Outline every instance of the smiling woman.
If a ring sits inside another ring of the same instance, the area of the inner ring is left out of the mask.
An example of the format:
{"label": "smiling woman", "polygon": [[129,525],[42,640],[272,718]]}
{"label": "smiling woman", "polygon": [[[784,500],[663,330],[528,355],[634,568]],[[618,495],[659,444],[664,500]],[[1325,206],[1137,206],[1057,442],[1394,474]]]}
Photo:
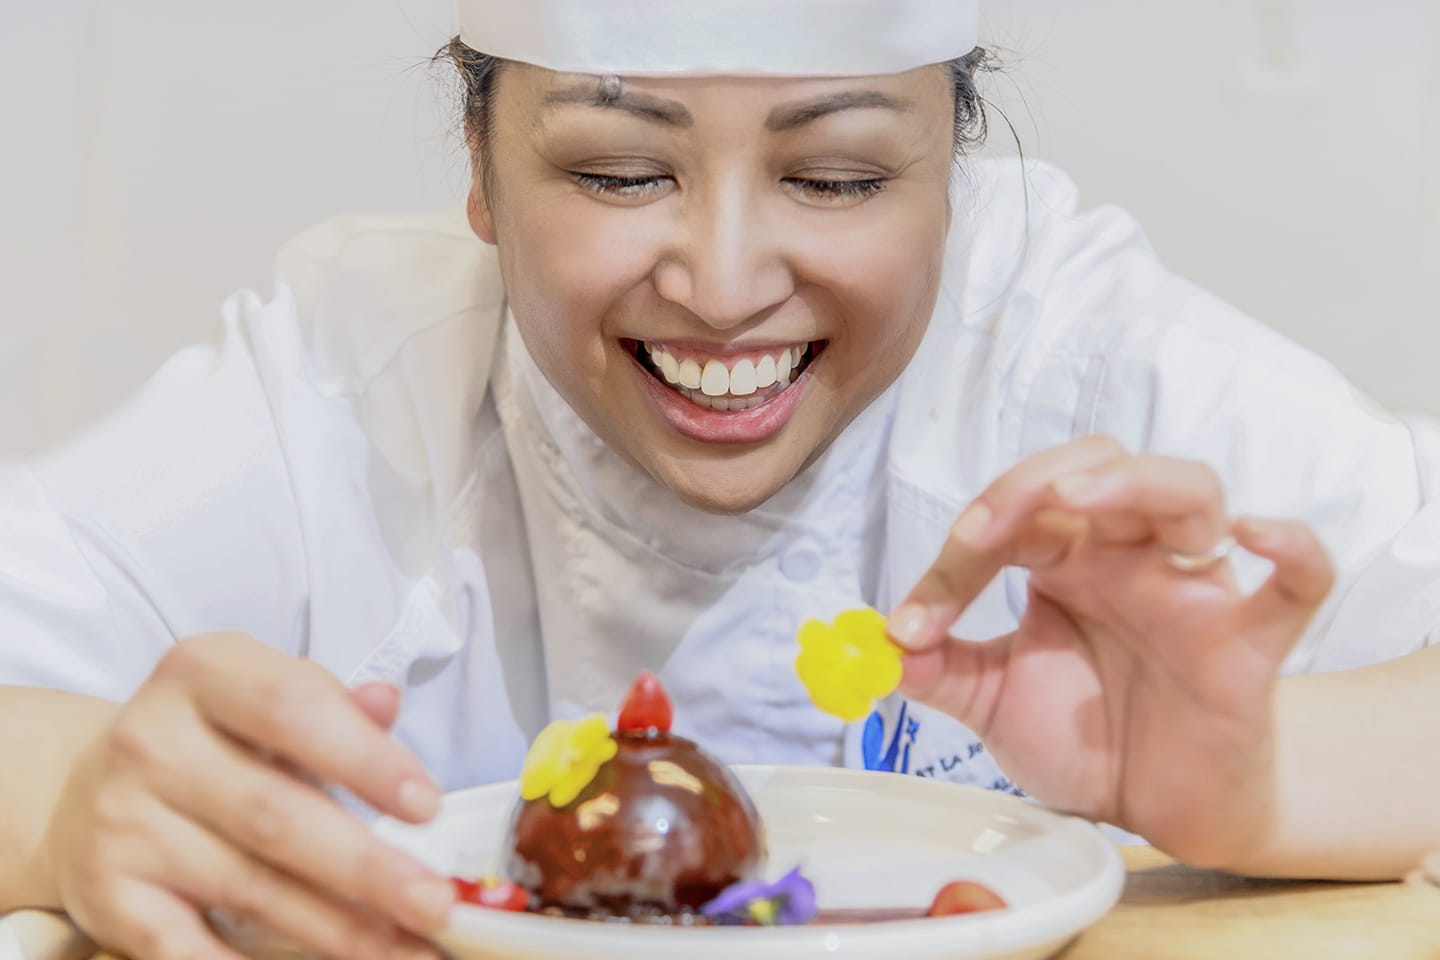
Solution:
{"label": "smiling woman", "polygon": [[[761,81],[728,77],[640,78],[563,74],[478,53],[457,37],[444,51],[465,77],[465,127],[478,169],[470,206],[475,233],[499,248],[521,336],[547,378],[597,433],[690,503],[714,510],[744,510],[764,502],[819,454],[898,374],[917,346],[933,307],[944,235],[950,224],[950,163],[984,136],[984,114],[973,73],[988,60],[979,48],[945,63],[881,77]],[[509,250],[545,249],[552,253],[523,272],[507,258]],[[751,446],[716,459],[703,455],[715,443]],[[565,294],[585,296],[584,304],[558,300]]]}
{"label": "smiling woman", "polygon": [[[492,120],[477,120],[480,171],[470,201],[470,221],[480,239],[496,244],[518,330],[542,374],[601,438],[687,502],[712,510],[745,511],[767,500],[832,443],[848,423],[893,381],[918,346],[933,308],[949,211],[953,105],[949,67],[936,66],[875,78],[587,78],[515,63],[493,74]],[[756,404],[761,369],[770,383]]]}
{"label": "smiling woman", "polygon": [[[461,71],[472,176],[464,208],[439,217],[347,218],[311,229],[282,250],[273,300],[242,292],[227,302],[224,344],[184,351],[114,419],[55,455],[0,474],[0,758],[15,775],[0,783],[0,905],[62,906],[101,941],[138,956],[227,956],[200,919],[204,907],[238,912],[333,956],[420,955],[454,897],[447,883],[378,841],[325,791],[333,785],[411,822],[433,817],[441,790],[514,777],[528,742],[549,720],[606,709],[644,667],[657,671],[673,697],[675,730],[699,732],[723,761],[862,766],[1017,792],[1133,832],[1189,861],[1260,874],[1396,877],[1439,841],[1434,707],[1440,633],[1440,429],[1377,410],[1327,365],[1165,270],[1124,213],[1077,211],[1075,188],[1051,167],[968,155],[983,130],[976,6],[967,0],[631,0],[623,12],[582,0],[461,0],[462,35],[443,52]],[[798,624],[862,607],[889,610],[888,633],[905,651],[900,691],[835,718],[816,710],[792,667]]]}

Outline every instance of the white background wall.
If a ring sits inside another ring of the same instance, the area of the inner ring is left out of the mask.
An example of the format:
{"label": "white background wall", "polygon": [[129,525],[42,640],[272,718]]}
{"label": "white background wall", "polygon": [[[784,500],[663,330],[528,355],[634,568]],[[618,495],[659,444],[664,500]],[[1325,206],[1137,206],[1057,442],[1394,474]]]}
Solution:
{"label": "white background wall", "polygon": [[[1059,161],[1079,183],[1085,203],[1117,202],[1136,213],[1171,266],[1333,360],[1362,386],[1390,404],[1440,412],[1440,0],[991,0],[988,36],[1016,53],[994,90],[1030,153]],[[998,128],[991,143],[1001,146],[1007,135]]]}
{"label": "white background wall", "polygon": [[[429,210],[456,202],[466,179],[449,104],[423,60],[452,32],[451,0],[0,0],[0,458],[32,451],[105,410],[179,345],[211,334],[219,300],[238,285],[268,290],[270,257],[279,241],[309,223],[339,212]],[[988,0],[987,39],[1007,50],[1008,72],[989,84],[1031,153],[1057,161],[1075,175],[1087,203],[1119,202],[1137,213],[1170,264],[1330,357],[1365,387],[1392,404],[1440,411],[1440,66],[1440,0]],[[1009,137],[997,122],[996,149]]]}

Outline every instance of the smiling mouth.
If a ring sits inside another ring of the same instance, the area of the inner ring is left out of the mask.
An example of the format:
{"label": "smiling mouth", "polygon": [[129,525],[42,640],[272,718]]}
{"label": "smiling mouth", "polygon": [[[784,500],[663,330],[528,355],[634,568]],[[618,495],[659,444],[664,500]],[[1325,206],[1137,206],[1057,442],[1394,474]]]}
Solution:
{"label": "smiling mouth", "polygon": [[643,368],[659,382],[697,406],[720,412],[733,413],[747,412],[766,404],[789,389],[824,349],[827,341],[814,341],[738,354],[732,357],[703,356],[660,343],[626,339],[625,344]]}

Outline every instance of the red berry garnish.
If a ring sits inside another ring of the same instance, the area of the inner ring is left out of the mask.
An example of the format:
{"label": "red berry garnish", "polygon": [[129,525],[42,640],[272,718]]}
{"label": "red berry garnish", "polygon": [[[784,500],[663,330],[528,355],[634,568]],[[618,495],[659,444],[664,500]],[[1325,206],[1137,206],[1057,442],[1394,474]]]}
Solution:
{"label": "red berry garnish", "polygon": [[649,671],[643,671],[634,682],[621,707],[617,724],[617,733],[638,736],[657,736],[669,733],[673,718],[673,707],[658,678]]}
{"label": "red berry garnish", "polygon": [[528,907],[530,898],[527,890],[511,882],[494,877],[484,877],[475,882],[456,877],[451,877],[458,899],[462,902],[487,908],[509,911],[523,911]]}
{"label": "red berry garnish", "polygon": [[928,917],[938,917],[1007,908],[1008,904],[996,893],[982,884],[971,881],[955,881],[945,885],[937,894],[927,913]]}

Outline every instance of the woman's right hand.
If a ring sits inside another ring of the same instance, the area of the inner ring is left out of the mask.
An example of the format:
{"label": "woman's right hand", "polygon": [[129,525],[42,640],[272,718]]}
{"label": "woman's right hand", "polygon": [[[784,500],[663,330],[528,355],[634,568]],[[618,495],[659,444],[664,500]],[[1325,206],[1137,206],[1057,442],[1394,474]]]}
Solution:
{"label": "woman's right hand", "polygon": [[342,786],[380,811],[411,822],[425,822],[439,810],[440,793],[417,759],[386,733],[398,705],[392,688],[347,689],[321,666],[281,654],[244,635],[219,634],[179,642],[76,765],[47,829],[45,844],[53,884],[67,912],[96,942],[140,960],[238,959],[207,927],[202,912],[211,907],[335,958],[434,958],[434,950],[418,936],[441,928],[454,898],[450,883],[380,840],[317,784]]}

